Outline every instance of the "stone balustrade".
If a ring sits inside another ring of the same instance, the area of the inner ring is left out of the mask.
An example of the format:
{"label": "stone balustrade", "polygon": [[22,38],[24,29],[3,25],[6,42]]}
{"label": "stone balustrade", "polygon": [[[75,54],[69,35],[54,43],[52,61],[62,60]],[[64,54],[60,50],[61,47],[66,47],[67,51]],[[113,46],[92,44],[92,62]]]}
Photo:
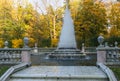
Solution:
{"label": "stone balustrade", "polygon": [[55,50],[57,48],[38,48],[39,52],[44,51],[42,52],[47,52],[45,51],[49,52],[50,50],[50,52]]}
{"label": "stone balustrade", "polygon": [[26,52],[30,51],[30,49],[24,48],[0,48],[0,64],[18,64],[26,61],[23,60],[25,59],[21,59],[24,57],[24,52],[22,51],[28,51]]}
{"label": "stone balustrade", "polygon": [[[31,54],[43,54],[52,52],[52,51],[56,49],[54,48],[37,48],[38,51],[36,52],[38,53],[34,52],[34,49],[28,48],[0,48],[0,64],[18,64],[22,62],[29,62],[30,60]],[[101,62],[100,60],[104,61],[106,63],[114,62],[115,64],[115,62],[118,63],[120,62],[120,48],[116,47],[98,47],[97,49],[97,56],[98,54],[97,62]],[[88,52],[84,51],[86,52],[84,53],[89,55],[90,53],[94,53],[92,52]],[[96,52],[94,52],[95,53],[96,55]]]}
{"label": "stone balustrade", "polygon": [[[36,54],[34,53],[39,54],[49,53],[57,49],[55,48],[32,48],[32,50],[31,48],[32,54]],[[90,53],[94,54],[98,53],[96,51],[96,47],[85,47],[84,50],[85,55],[86,54],[90,54]],[[81,51],[82,51],[82,50],[81,49]]]}
{"label": "stone balustrade", "polygon": [[85,52],[96,52],[96,47],[85,47]]}
{"label": "stone balustrade", "polygon": [[105,49],[106,53],[106,61],[109,62],[119,62],[120,58],[119,60],[120,52],[120,48],[110,47],[109,47]]}
{"label": "stone balustrade", "polygon": [[116,42],[114,43],[114,47],[112,47],[108,46],[108,45],[107,41],[104,46],[103,43],[104,37],[100,36],[97,38],[99,38],[98,41],[100,45],[96,48],[97,52],[97,63],[110,64],[111,65],[116,64],[120,64],[120,49],[117,45],[119,44]]}
{"label": "stone balustrade", "polygon": [[[18,64],[22,62],[30,62],[31,61],[30,56],[31,58],[31,54],[42,54],[49,53],[55,50],[57,48],[0,48],[0,64]],[[92,53],[90,52],[86,51],[88,52],[85,51],[86,54]]]}
{"label": "stone balustrade", "polygon": [[107,47],[103,47],[101,48],[97,48],[97,61],[99,62],[103,62],[105,63],[108,62],[106,63],[111,62],[120,62],[120,48],[113,47],[109,47],[105,48]]}
{"label": "stone balustrade", "polygon": [[[57,48],[38,48],[37,46],[33,48],[29,48],[26,43],[25,45],[24,43],[24,48],[9,48],[8,46],[8,42],[5,42],[5,46],[4,48],[0,48],[0,64],[18,64],[22,62],[31,62],[31,54],[41,54],[50,53],[56,49]],[[99,45],[96,50],[96,47],[85,47],[84,45],[81,51],[83,53],[87,55],[94,55],[94,57],[97,53],[97,62],[99,63],[103,62],[101,63],[119,63],[120,65],[120,48],[118,47],[117,46],[117,42],[115,42],[115,47],[109,47],[106,42],[105,45],[104,44],[103,46],[101,41],[98,41],[101,43],[100,46]],[[103,37],[99,37],[99,39],[101,38]]]}

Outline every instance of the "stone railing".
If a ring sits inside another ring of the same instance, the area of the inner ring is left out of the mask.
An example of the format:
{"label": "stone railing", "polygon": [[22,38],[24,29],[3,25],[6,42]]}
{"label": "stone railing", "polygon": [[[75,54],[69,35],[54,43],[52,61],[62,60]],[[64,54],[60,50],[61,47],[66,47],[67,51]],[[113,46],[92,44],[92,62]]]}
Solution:
{"label": "stone railing", "polygon": [[[26,62],[24,60],[25,59],[25,55],[30,55],[30,53],[29,53],[30,50],[29,48],[0,48],[0,64],[18,64],[23,62]],[[26,54],[26,52],[28,53]],[[28,58],[27,56],[26,57]],[[31,58],[29,57],[29,58]]]}
{"label": "stone railing", "polygon": [[31,51],[32,54],[40,54],[49,53],[55,50],[57,48],[32,48]]}
{"label": "stone railing", "polygon": [[111,63],[118,64],[116,63],[120,64],[120,48],[116,47],[118,48],[114,47],[98,47],[97,50],[97,62],[104,63]]}
{"label": "stone railing", "polygon": [[106,72],[107,77],[108,75],[109,81],[118,81],[113,72],[112,73],[112,69],[111,71],[108,67],[101,63],[98,63],[97,65],[105,74]]}
{"label": "stone railing", "polygon": [[82,45],[81,53],[86,54],[86,55],[96,57],[97,51],[96,52],[96,47],[86,47],[83,42]]}
{"label": "stone railing", "polygon": [[114,64],[120,65],[120,48],[118,47],[118,43],[116,42],[114,43],[114,47],[112,47],[108,46],[108,45],[107,41],[104,46],[103,43],[104,37],[100,36],[98,37],[98,41],[100,45],[96,48],[97,52],[97,63],[101,63],[111,65],[116,65]]}
{"label": "stone railing", "polygon": [[11,74],[15,72],[25,68],[31,65],[29,64],[31,63],[21,63],[21,64],[13,66],[6,71],[0,78],[0,81],[8,81],[10,77]]}
{"label": "stone railing", "polygon": [[[58,48],[32,48],[32,54],[40,54],[49,53],[57,49]],[[83,48],[84,50],[85,51],[81,50],[81,52],[84,52],[86,54],[92,54],[90,53],[94,54],[98,53],[96,51],[96,47],[85,47]]]}
{"label": "stone railing", "polygon": [[109,62],[119,62],[120,61],[119,56],[120,58],[120,48],[116,47],[118,48],[114,47],[109,47],[105,49],[106,53],[106,61]]}
{"label": "stone railing", "polygon": [[96,52],[96,47],[85,47],[85,52]]}
{"label": "stone railing", "polygon": [[96,47],[85,47],[85,51],[82,53],[85,53],[87,55],[97,55]]}
{"label": "stone railing", "polygon": [[[30,60],[30,59],[31,56],[29,55],[34,54],[38,54],[38,55],[52,52],[53,51],[57,49],[55,48],[0,48],[0,64],[18,64],[24,62],[29,62]],[[93,54],[93,52],[87,52],[89,51],[85,52],[87,51],[83,52],[86,54],[91,54],[92,53]],[[95,55],[97,53],[95,52],[94,52]]]}

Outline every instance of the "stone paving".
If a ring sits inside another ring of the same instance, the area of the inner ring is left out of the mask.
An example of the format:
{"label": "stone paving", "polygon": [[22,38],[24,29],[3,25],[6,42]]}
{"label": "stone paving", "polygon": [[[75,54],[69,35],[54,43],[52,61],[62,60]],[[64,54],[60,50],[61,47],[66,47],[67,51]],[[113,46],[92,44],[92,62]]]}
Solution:
{"label": "stone paving", "polygon": [[[82,78],[85,79],[84,78],[88,79],[86,78],[90,79],[87,81],[94,81],[94,80],[90,80],[91,77],[91,79],[94,78],[98,79],[101,78],[106,80],[95,80],[96,81],[106,81],[107,77],[104,73],[105,72],[103,72],[95,66],[32,66],[30,67],[25,69],[17,72],[12,75],[13,76],[10,76],[15,78],[15,77],[19,78],[17,77],[24,78],[40,78],[42,79],[47,77],[48,78],[58,78],[56,77],[61,78],[75,78],[77,79]],[[32,81],[32,79],[30,80],[26,79],[26,81]],[[9,81],[14,81],[16,80],[12,80],[12,79]],[[45,81],[43,80],[38,80],[40,81]],[[37,81],[37,80],[33,79],[36,81]],[[20,80],[18,81],[23,81],[21,80]],[[51,79],[50,81],[52,81]],[[65,81],[67,81],[66,79]],[[69,79],[68,81],[70,81]],[[76,81],[78,80],[74,80]],[[85,80],[86,81],[88,80]]]}

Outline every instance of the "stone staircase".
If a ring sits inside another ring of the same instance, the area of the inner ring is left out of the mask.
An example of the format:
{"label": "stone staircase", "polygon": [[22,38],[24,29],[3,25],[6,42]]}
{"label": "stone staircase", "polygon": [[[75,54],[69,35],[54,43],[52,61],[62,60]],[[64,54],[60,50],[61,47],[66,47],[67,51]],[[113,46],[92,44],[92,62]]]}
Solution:
{"label": "stone staircase", "polygon": [[78,49],[56,49],[56,50],[52,52],[49,54],[47,55],[51,58],[58,59],[87,59],[86,54],[84,54]]}
{"label": "stone staircase", "polygon": [[11,75],[10,80],[7,81],[109,81],[107,75],[97,67],[95,66],[31,66],[31,67],[24,69],[15,73]]}

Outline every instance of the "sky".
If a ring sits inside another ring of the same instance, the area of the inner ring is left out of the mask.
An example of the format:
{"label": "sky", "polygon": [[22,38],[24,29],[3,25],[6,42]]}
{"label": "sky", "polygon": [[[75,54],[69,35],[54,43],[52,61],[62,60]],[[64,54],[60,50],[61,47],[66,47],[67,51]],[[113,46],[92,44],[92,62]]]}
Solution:
{"label": "sky", "polygon": [[103,0],[101,1],[108,2],[114,2],[118,0]]}
{"label": "sky", "polygon": [[64,0],[29,0],[30,4],[31,2],[36,9],[37,7],[37,9],[40,13],[43,12],[41,13],[46,13],[46,6],[50,5],[49,4],[53,6],[54,9],[59,8],[57,7],[63,6],[64,2]]}
{"label": "sky", "polygon": [[[42,13],[46,13],[46,6],[50,5],[49,4],[53,6],[54,9],[58,9],[57,8],[64,5],[64,2],[67,0],[28,0],[32,5],[33,3],[34,9],[35,7],[38,11],[38,12]],[[118,0],[101,0],[106,3],[107,2],[111,2],[112,1],[113,2]]]}

